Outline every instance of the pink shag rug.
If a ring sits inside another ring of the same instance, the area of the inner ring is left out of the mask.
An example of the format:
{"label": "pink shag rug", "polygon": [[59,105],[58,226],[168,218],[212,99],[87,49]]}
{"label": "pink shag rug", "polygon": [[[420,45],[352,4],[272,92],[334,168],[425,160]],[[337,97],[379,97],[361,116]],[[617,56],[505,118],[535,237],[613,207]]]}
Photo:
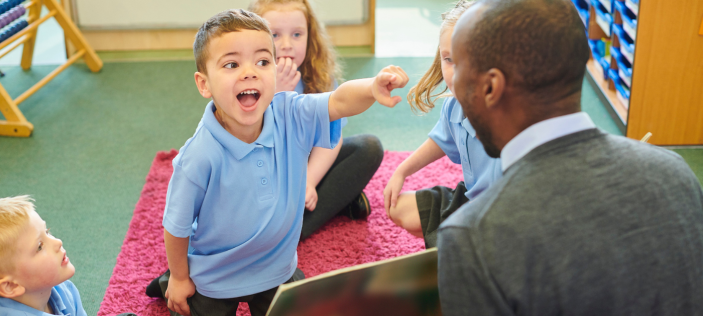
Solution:
{"label": "pink shag rug", "polygon": [[[98,316],[114,315],[126,312],[131,312],[141,316],[169,316],[164,300],[150,298],[144,294],[148,283],[167,269],[167,261],[164,246],[162,220],[168,183],[173,171],[171,163],[178,151],[158,152],[147,177],[115,267],[99,311]],[[312,236],[298,245],[299,268],[309,277],[350,266],[387,259],[423,250],[424,242],[398,227],[386,216],[383,205],[383,190],[388,180],[396,168],[411,152],[386,152],[382,164],[364,191],[370,200],[372,212],[366,221],[353,221],[343,216],[336,217]],[[439,185],[454,187],[462,178],[461,167],[444,157],[405,180],[404,190],[416,190]],[[250,315],[246,304],[241,304],[237,315]]]}

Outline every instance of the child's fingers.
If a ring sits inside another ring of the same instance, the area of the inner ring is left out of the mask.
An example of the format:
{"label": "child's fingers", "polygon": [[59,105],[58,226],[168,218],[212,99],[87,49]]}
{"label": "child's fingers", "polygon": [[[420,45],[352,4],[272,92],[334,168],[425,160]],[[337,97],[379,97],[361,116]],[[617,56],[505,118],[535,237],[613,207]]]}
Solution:
{"label": "child's fingers", "polygon": [[392,67],[392,73],[394,74],[394,78],[391,82],[391,86],[390,89],[393,90],[391,89],[401,88],[405,86],[409,80],[409,79],[407,75],[400,67],[395,67],[395,65],[393,69]]}
{"label": "child's fingers", "polygon": [[297,84],[301,78],[301,76],[302,76],[300,71],[296,71],[295,75],[293,79],[293,81],[297,86]]}
{"label": "child's fingers", "polygon": [[183,311],[178,314],[181,314],[183,316],[191,316],[190,309],[187,303],[183,302],[185,303],[181,304],[181,311]]}
{"label": "child's fingers", "polygon": [[277,75],[281,75],[283,72],[285,61],[285,59],[279,58],[278,57],[276,64]]}
{"label": "child's fingers", "polygon": [[288,78],[292,78],[297,70],[297,67],[294,62],[290,58],[286,58],[287,62],[287,66],[286,71],[287,71],[286,75]]}
{"label": "child's fingers", "polygon": [[284,77],[286,76],[289,71],[288,59],[283,57],[280,63],[281,66],[279,74]]}
{"label": "child's fingers", "polygon": [[392,96],[394,97],[388,96],[378,97],[377,101],[381,104],[387,107],[391,107],[391,108],[395,106],[402,101],[402,97],[398,96]]}

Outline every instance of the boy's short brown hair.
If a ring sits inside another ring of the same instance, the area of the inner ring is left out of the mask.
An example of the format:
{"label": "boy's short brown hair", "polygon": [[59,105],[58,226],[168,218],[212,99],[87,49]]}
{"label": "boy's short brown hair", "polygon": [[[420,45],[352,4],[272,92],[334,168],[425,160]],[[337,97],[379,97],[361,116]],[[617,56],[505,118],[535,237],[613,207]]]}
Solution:
{"label": "boy's short brown hair", "polygon": [[30,212],[36,211],[31,196],[25,195],[23,196],[9,197],[0,199],[0,275],[14,272],[14,266],[12,258],[15,254],[16,246],[16,242],[22,230],[29,220]]}
{"label": "boy's short brown hair", "polygon": [[243,30],[253,30],[266,32],[270,35],[275,59],[275,46],[272,33],[265,20],[256,14],[242,9],[230,9],[219,13],[207,20],[199,29],[193,45],[193,49],[196,62],[197,70],[202,73],[207,74],[206,69],[206,64],[208,57],[208,53],[207,46],[210,40],[228,32],[237,32]]}

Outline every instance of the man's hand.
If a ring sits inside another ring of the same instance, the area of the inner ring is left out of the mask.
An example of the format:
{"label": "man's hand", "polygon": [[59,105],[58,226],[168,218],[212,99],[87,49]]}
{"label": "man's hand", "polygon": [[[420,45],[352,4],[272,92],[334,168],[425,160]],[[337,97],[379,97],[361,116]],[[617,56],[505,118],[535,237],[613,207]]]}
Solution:
{"label": "man's hand", "polygon": [[305,208],[310,211],[314,211],[315,207],[316,209],[316,204],[318,200],[318,197],[315,186],[308,185],[306,186],[305,203]]}
{"label": "man's hand", "polygon": [[403,88],[408,83],[409,79],[406,73],[398,66],[387,66],[379,72],[379,73],[375,78],[372,88],[372,93],[375,99],[381,104],[388,107],[393,107],[402,101],[402,96],[391,96],[391,91],[398,88]]}
{"label": "man's hand", "polygon": [[398,197],[404,184],[406,178],[395,171],[389,180],[383,192],[384,198],[384,207],[388,217],[390,218],[390,208],[396,206]]}
{"label": "man's hand", "polygon": [[276,92],[287,91],[293,91],[297,85],[301,78],[301,73],[297,70],[298,66],[289,58],[279,58],[276,65],[277,74],[276,81]]}
{"label": "man's hand", "polygon": [[175,279],[171,274],[165,296],[168,300],[168,308],[177,313],[184,316],[190,316],[190,309],[186,299],[193,296],[195,292],[195,286],[193,282],[189,277],[184,280]]}

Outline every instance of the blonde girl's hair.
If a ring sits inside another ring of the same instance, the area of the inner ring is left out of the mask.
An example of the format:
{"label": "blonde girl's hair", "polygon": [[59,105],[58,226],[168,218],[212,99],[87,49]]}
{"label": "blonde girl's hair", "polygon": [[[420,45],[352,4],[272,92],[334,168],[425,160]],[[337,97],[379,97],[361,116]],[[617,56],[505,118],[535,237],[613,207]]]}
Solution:
{"label": "blonde girl's hair", "polygon": [[337,60],[336,52],[335,52],[324,27],[316,17],[308,0],[256,0],[250,5],[249,10],[261,16],[266,12],[277,9],[278,6],[291,5],[296,9],[302,11],[306,18],[308,33],[308,38],[306,50],[306,56],[303,62],[299,66],[302,80],[304,84],[304,93],[318,93],[332,91],[334,88],[334,80],[342,81],[341,74],[342,70]]}
{"label": "blonde girl's hair", "polygon": [[14,257],[16,250],[16,241],[22,231],[29,220],[29,214],[35,210],[34,203],[29,195],[4,198],[0,198],[0,276],[14,272]]}
{"label": "blonde girl's hair", "polygon": [[[444,81],[442,74],[440,52],[438,47],[434,60],[429,70],[424,74],[416,85],[410,89],[407,98],[412,110],[417,113],[418,110],[423,113],[427,113],[434,108],[435,101],[439,98],[449,96],[444,93],[448,90],[448,87],[438,93],[433,93],[436,88]],[[456,3],[454,8],[449,11],[442,14],[442,24],[440,28],[440,33],[455,25],[460,17],[475,1],[471,1],[461,0]]]}

